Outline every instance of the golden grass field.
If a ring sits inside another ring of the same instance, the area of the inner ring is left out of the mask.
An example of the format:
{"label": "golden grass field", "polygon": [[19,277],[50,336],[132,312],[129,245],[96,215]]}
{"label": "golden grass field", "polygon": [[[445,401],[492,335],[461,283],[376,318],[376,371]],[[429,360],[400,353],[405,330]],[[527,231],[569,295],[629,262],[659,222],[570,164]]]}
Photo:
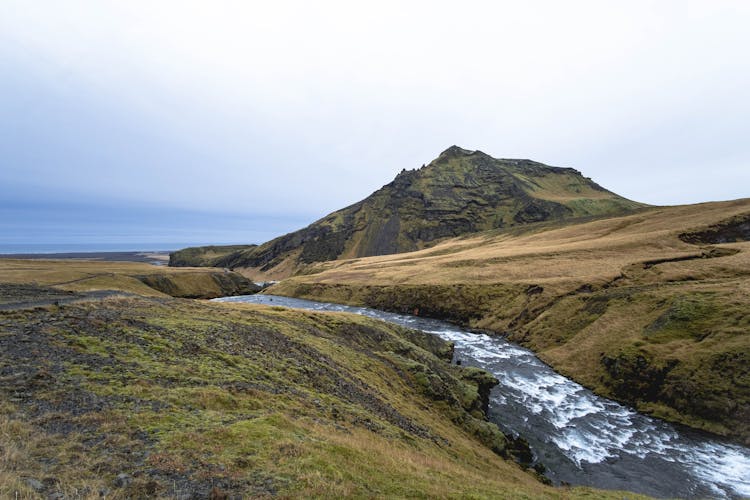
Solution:
{"label": "golden grass field", "polygon": [[[69,290],[119,289],[133,295],[0,309],[0,498],[32,499],[61,493],[67,498],[225,498],[238,495],[245,498],[374,498],[458,497],[463,498],[642,498],[636,495],[581,488],[552,488],[512,461],[514,445],[482,415],[478,370],[452,365],[446,358],[453,352],[449,344],[434,337],[366,318],[344,314],[301,312],[282,308],[170,298],[140,287],[131,277],[157,268],[132,263],[49,261],[0,261],[0,306],[18,289],[39,299],[54,286]],[[175,279],[196,273],[191,270],[166,271]]]}
{"label": "golden grass field", "polygon": [[[173,298],[145,283],[150,282],[185,296],[224,292],[214,276],[227,274],[218,269],[162,268],[136,263],[0,260],[0,364],[5,374],[0,379],[0,496],[39,497],[27,478],[42,482],[45,494],[56,491],[83,498],[107,497],[168,496],[184,491],[230,493],[258,496],[542,498],[623,498],[623,493],[548,487],[502,456],[509,444],[475,412],[477,393],[461,370],[441,359],[440,349],[406,330],[365,318],[246,305],[217,304]],[[496,231],[448,241],[414,253],[322,263],[276,285],[269,292],[431,315],[503,333],[530,347],[556,369],[601,393],[630,403],[645,412],[748,442],[750,323],[750,242],[690,245],[678,235],[750,212],[750,200],[688,206],[645,209],[631,215],[570,225],[544,224],[506,232]],[[108,289],[131,295],[58,304],[51,299],[33,305],[35,290],[79,294]],[[14,307],[14,289],[22,290],[33,307]],[[125,472],[133,479],[126,487],[114,486],[117,474]]]}
{"label": "golden grass field", "polygon": [[506,334],[534,350],[556,369],[602,394],[628,402],[658,416],[750,442],[750,243],[692,244],[681,240],[678,236],[750,212],[750,199],[641,210],[634,214],[569,225],[544,224],[506,231],[495,231],[444,241],[428,249],[409,253],[321,263],[272,287],[268,293],[357,304],[441,317]]}
{"label": "golden grass field", "polygon": [[[424,250],[408,253],[329,262],[318,265],[298,280],[328,283],[344,282],[351,284],[417,284],[492,283],[502,282],[542,284],[558,289],[582,283],[603,283],[616,277],[629,265],[657,258],[668,258],[699,254],[700,247],[680,241],[678,234],[693,228],[699,228],[729,217],[750,211],[750,199],[731,202],[710,203],[677,207],[645,209],[633,215],[599,220],[586,223],[556,227],[552,224],[520,228],[506,232],[487,232],[446,241]],[[747,256],[743,254],[731,263],[739,267],[746,262]],[[734,248],[746,248],[745,242],[726,246]]]}
{"label": "golden grass field", "polygon": [[[225,273],[222,269],[206,268],[174,268],[143,263],[76,260],[40,260],[0,259],[0,283],[10,283],[14,284],[29,283],[74,292],[87,292],[105,290],[114,290],[146,296],[215,297],[232,294],[231,287],[223,286],[221,277],[228,275],[239,281],[239,276],[234,273]],[[148,286],[145,282],[155,283],[155,286]]]}

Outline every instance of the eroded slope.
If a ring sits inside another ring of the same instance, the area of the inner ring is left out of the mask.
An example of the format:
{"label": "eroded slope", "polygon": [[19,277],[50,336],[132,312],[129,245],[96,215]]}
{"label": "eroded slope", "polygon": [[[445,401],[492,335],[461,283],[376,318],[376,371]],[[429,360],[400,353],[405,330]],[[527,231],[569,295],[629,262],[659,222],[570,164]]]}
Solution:
{"label": "eroded slope", "polygon": [[632,215],[566,226],[532,226],[516,231],[492,232],[451,240],[418,252],[320,264],[304,276],[293,277],[272,288],[269,293],[340,302],[439,317],[506,334],[532,349],[559,371],[603,394],[632,404],[645,412],[750,443],[750,381],[748,373],[750,342],[750,244],[736,237],[734,243],[711,244],[686,242],[683,234],[713,234],[716,228],[741,227],[750,212],[750,199],[728,202],[648,209]]}
{"label": "eroded slope", "polygon": [[[644,206],[623,198],[603,188],[573,169],[553,167],[529,160],[496,159],[480,151],[468,151],[453,145],[427,166],[414,170],[404,170],[394,180],[360,202],[330,214],[305,228],[278,238],[257,247],[240,250],[209,261],[210,265],[244,269],[250,275],[276,278],[288,276],[312,263],[345,258],[391,254],[417,250],[436,240],[492,229],[514,227],[536,222],[621,214]],[[201,249],[187,249],[174,254],[172,265],[181,265],[186,255],[203,254]]]}
{"label": "eroded slope", "polygon": [[482,415],[482,386],[489,382],[485,375],[450,365],[451,346],[420,333],[349,315],[294,312],[280,308],[201,303],[173,298],[123,298],[0,312],[0,496],[40,497],[56,493],[88,498],[248,496],[369,497],[606,497],[608,493],[549,488],[508,459],[514,454],[513,445]]}

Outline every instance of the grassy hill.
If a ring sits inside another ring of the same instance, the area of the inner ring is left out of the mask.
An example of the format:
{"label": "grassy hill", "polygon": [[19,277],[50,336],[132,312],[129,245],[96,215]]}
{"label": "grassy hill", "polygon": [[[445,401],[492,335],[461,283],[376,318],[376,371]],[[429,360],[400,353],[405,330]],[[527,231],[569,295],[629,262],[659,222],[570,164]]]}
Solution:
{"label": "grassy hill", "polygon": [[645,209],[633,214],[575,224],[550,222],[451,239],[417,252],[322,263],[271,288],[269,293],[355,304],[438,317],[502,333],[531,348],[557,370],[604,395],[633,404],[641,411],[750,443],[750,218],[750,199],[727,202]]}
{"label": "grassy hill", "polygon": [[[80,293],[100,291],[115,291],[148,296],[169,296],[187,298],[211,298],[230,295],[249,294],[257,292],[260,288],[251,281],[240,274],[219,269],[203,268],[187,268],[177,269],[132,262],[111,262],[76,260],[46,260],[0,259],[0,284],[28,284],[41,285],[61,291]],[[33,294],[25,298],[33,300]],[[25,300],[22,296],[17,300]]]}
{"label": "grassy hill", "polygon": [[[208,252],[210,265],[233,268],[243,268],[243,273],[254,277],[273,278],[286,277],[312,263],[345,258],[391,254],[420,249],[437,240],[490,229],[507,228],[535,222],[621,214],[644,206],[606,190],[573,169],[552,167],[528,160],[495,159],[480,151],[469,151],[453,145],[429,164],[419,169],[402,171],[394,180],[360,202],[332,213],[307,227],[252,248],[243,249],[219,256],[215,251]],[[170,265],[197,264],[206,258],[184,260],[184,256],[207,253],[201,249],[186,249],[174,255]]]}
{"label": "grassy hill", "polygon": [[[429,335],[354,315],[292,311],[283,308],[175,299],[147,287],[129,274],[142,271],[138,264],[22,261],[6,261],[0,275],[0,498],[144,498],[329,497],[596,498],[623,498],[623,493],[548,487],[514,461],[526,453],[523,443],[509,439],[484,418],[482,408],[494,379],[484,371],[451,365],[452,345]],[[120,295],[65,301],[72,294],[101,292],[104,285]],[[79,279],[95,270],[102,276]],[[35,301],[19,304],[20,296]]]}
{"label": "grassy hill", "polygon": [[213,246],[191,247],[169,253],[169,265],[175,267],[217,267],[218,262],[229,255],[235,253],[254,249],[258,245],[233,245]]}

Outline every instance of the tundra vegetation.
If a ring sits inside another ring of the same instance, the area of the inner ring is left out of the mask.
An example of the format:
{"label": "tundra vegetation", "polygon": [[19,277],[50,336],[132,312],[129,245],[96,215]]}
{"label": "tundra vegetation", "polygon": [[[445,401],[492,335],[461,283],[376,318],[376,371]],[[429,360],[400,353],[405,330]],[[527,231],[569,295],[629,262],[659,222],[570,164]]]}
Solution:
{"label": "tundra vegetation", "polygon": [[558,371],[602,394],[631,404],[647,413],[750,444],[750,200],[672,207],[648,207],[609,192],[577,172],[525,160],[501,160],[453,146],[424,168],[403,173],[367,199],[334,213],[301,230],[257,246],[193,248],[171,254],[172,266],[209,266],[160,268],[136,263],[1,260],[0,269],[0,496],[31,498],[65,493],[68,497],[231,496],[622,498],[622,493],[548,486],[532,468],[524,441],[503,435],[482,413],[494,378],[484,372],[450,365],[451,345],[429,336],[362,317],[190,300],[257,291],[251,279],[282,279],[269,293],[431,316],[502,334],[528,347]]}
{"label": "tundra vegetation", "polygon": [[[496,382],[487,372],[451,365],[452,345],[428,335],[359,316],[295,311],[277,307],[225,304],[175,298],[146,286],[138,277],[149,270],[148,265],[59,261],[0,261],[0,498],[43,498],[63,494],[68,498],[215,497],[412,497],[622,498],[622,493],[547,486],[523,461],[528,454],[523,442],[504,436],[482,413],[488,390]],[[167,274],[174,279],[193,279],[194,270]]]}
{"label": "tundra vegetation", "polygon": [[229,255],[238,252],[255,249],[258,245],[224,245],[220,246],[210,245],[211,246],[191,247],[169,253],[169,265],[175,267],[216,267],[220,261]]}
{"label": "tundra vegetation", "polygon": [[[90,261],[82,260],[38,260],[0,259],[0,284],[29,284],[40,285],[60,291],[75,292],[82,294],[98,291],[116,291],[148,296],[169,296],[185,298],[213,298],[223,296],[254,293],[261,288],[240,274],[220,269],[202,268],[173,268],[159,267],[143,263]],[[0,300],[6,302],[14,302],[13,296],[5,294]],[[27,295],[24,300],[33,301],[33,296]]]}
{"label": "tundra vegetation", "polygon": [[503,334],[530,348],[556,370],[606,396],[632,404],[641,411],[750,444],[750,216],[750,199],[683,206],[642,208],[632,214],[584,222],[554,221],[478,233],[443,241],[427,249],[409,253],[318,263],[272,287],[267,293],[359,305],[436,317]]}
{"label": "tundra vegetation", "polygon": [[470,151],[453,145],[427,165],[415,170],[404,170],[391,182],[361,201],[332,213],[307,227],[260,245],[234,250],[230,247],[204,247],[190,248],[171,254],[170,265],[204,265],[239,268],[248,276],[269,279],[283,278],[313,263],[338,259],[398,253],[421,249],[440,239],[486,230],[513,227],[541,221],[569,220],[625,213],[646,206],[619,196],[603,188],[574,169],[553,167],[529,160],[496,159],[480,151]]}

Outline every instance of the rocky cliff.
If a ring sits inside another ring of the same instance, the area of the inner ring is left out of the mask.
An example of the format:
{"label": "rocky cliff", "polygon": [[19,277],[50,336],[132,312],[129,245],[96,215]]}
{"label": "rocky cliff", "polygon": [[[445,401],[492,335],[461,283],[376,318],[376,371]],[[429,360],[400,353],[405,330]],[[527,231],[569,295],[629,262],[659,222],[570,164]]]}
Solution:
{"label": "rocky cliff", "polygon": [[574,169],[553,167],[529,160],[496,159],[480,151],[470,151],[452,145],[427,166],[413,170],[404,170],[391,182],[360,202],[332,213],[303,229],[280,237],[257,247],[237,250],[212,261],[212,265],[233,268],[251,268],[283,277],[310,263],[339,259],[390,254],[418,250],[437,240],[485,230],[511,227],[535,222],[621,214],[643,206],[606,190]]}

